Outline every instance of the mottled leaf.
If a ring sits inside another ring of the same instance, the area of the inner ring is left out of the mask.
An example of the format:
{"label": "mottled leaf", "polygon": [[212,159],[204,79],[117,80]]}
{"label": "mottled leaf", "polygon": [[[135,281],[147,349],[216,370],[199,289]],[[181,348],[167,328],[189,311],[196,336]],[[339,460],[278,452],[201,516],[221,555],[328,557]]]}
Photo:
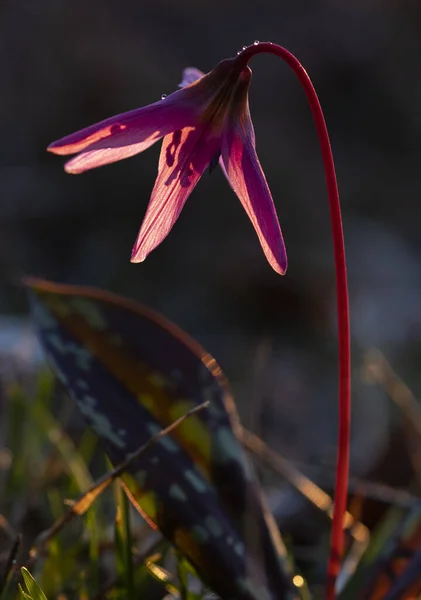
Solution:
{"label": "mottled leaf", "polygon": [[129,300],[95,289],[61,285],[32,279],[26,281],[29,288],[34,319],[49,363],[76,402],[87,422],[100,437],[113,464],[120,463],[153,435],[195,406],[209,399],[211,406],[186,420],[169,435],[164,437],[144,456],[135,462],[123,478],[126,491],[135,506],[153,527],[157,527],[187,557],[202,579],[224,599],[243,600],[276,600],[299,597],[292,584],[284,547],[271,517],[267,512],[252,468],[237,438],[238,419],[228,385],[215,360],[176,326],[157,314]]}

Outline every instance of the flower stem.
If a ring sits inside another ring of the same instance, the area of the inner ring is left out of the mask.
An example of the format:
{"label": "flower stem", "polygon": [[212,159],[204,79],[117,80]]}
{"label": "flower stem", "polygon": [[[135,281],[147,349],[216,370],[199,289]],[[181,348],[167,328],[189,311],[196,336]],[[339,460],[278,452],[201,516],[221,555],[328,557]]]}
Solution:
{"label": "flower stem", "polygon": [[254,55],[265,52],[273,54],[283,59],[296,74],[306,94],[318,134],[324,166],[330,210],[336,272],[339,366],[339,419],[338,446],[333,521],[331,535],[331,542],[327,576],[326,600],[334,600],[336,596],[335,586],[340,567],[343,548],[343,525],[347,502],[349,459],[351,398],[350,391],[350,340],[349,305],[345,253],[341,211],[334,162],[328,133],[322,109],[314,87],[307,73],[297,58],[284,48],[272,43],[256,43],[244,49],[238,56],[238,62],[246,64]]}

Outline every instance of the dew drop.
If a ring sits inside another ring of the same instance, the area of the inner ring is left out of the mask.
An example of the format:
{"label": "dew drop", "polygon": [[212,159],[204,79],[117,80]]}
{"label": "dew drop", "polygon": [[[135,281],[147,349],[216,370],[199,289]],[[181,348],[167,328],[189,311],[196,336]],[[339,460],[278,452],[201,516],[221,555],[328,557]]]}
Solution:
{"label": "dew drop", "polygon": [[254,45],[257,45],[261,42],[259,40],[255,40],[254,43]]}
{"label": "dew drop", "polygon": [[166,95],[165,93],[161,95],[161,100],[163,100],[167,97],[167,93]]}
{"label": "dew drop", "polygon": [[242,49],[243,51],[246,50],[247,46],[243,46]]}
{"label": "dew drop", "polygon": [[237,54],[237,56],[241,54],[241,51],[238,51]]}

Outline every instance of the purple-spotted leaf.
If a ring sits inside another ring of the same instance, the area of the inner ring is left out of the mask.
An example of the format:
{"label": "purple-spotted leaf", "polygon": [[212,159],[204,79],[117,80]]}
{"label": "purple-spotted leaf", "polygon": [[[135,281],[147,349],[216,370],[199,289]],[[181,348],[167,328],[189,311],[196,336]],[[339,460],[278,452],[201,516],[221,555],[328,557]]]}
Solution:
{"label": "purple-spotted leaf", "polygon": [[101,439],[112,462],[118,464],[156,433],[195,406],[209,399],[210,406],[187,419],[171,434],[164,437],[146,454],[134,463],[123,477],[125,488],[132,502],[152,526],[158,528],[186,556],[205,583],[226,600],[275,600],[296,598],[282,541],[266,509],[254,472],[237,438],[238,419],[228,385],[215,360],[176,326],[152,311],[132,301],[96,289],[62,285],[35,279],[28,279],[33,316],[47,359],[56,375],[67,388],[87,422]]}

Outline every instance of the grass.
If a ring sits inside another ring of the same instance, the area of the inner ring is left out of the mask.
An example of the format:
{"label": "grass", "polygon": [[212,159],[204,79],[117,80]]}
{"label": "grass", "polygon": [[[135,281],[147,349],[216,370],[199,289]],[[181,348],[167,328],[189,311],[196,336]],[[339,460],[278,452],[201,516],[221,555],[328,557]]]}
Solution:
{"label": "grass", "polygon": [[24,597],[40,598],[33,576],[47,598],[135,598],[141,593],[147,594],[161,590],[166,594],[166,588],[171,585],[169,576],[163,577],[165,561],[172,552],[168,544],[149,528],[132,508],[118,482],[98,496],[84,515],[72,518],[57,532],[50,530],[68,511],[69,502],[93,485],[94,478],[111,469],[107,460],[97,443],[96,438],[83,424],[66,395],[56,390],[52,375],[43,369],[24,385],[16,382],[9,385],[6,391],[5,413],[2,425],[4,440],[2,455],[12,459],[2,461],[0,508],[0,547],[3,571],[8,571],[1,595],[1,600],[13,600]]}
{"label": "grass", "polygon": [[[11,375],[4,386],[0,441],[0,600],[34,599],[41,600],[141,598],[147,600],[176,598],[194,600],[210,596],[185,558],[156,531],[152,530],[132,507],[119,482],[118,476],[128,463],[113,470],[93,432],[85,426],[72,402],[47,369]],[[421,543],[421,514],[419,499],[407,492],[403,500],[402,495],[387,487],[374,529],[370,531],[358,519],[368,490],[381,494],[382,490],[366,484],[365,496],[359,493],[360,507],[354,502],[347,518],[348,553],[340,579],[341,591],[340,600],[355,600],[364,591],[363,599],[385,598],[387,589],[403,581],[407,591],[392,598],[417,598],[421,584],[418,576],[409,581],[410,573],[405,575],[402,560],[415,560]],[[250,432],[239,430],[244,445],[263,466],[290,482],[324,517],[324,525],[312,549],[312,555],[303,558],[296,540],[285,539],[290,553],[300,569],[294,578],[299,599],[323,598],[323,575],[327,553],[332,507],[331,498],[287,461],[275,453]],[[416,400],[380,355],[371,353],[367,358],[367,375],[386,390],[404,413],[405,420],[411,415],[415,433],[419,426]],[[147,452],[157,441],[153,439],[138,451]],[[357,482],[357,489],[364,489],[363,483]],[[374,579],[366,574],[377,573]]]}

